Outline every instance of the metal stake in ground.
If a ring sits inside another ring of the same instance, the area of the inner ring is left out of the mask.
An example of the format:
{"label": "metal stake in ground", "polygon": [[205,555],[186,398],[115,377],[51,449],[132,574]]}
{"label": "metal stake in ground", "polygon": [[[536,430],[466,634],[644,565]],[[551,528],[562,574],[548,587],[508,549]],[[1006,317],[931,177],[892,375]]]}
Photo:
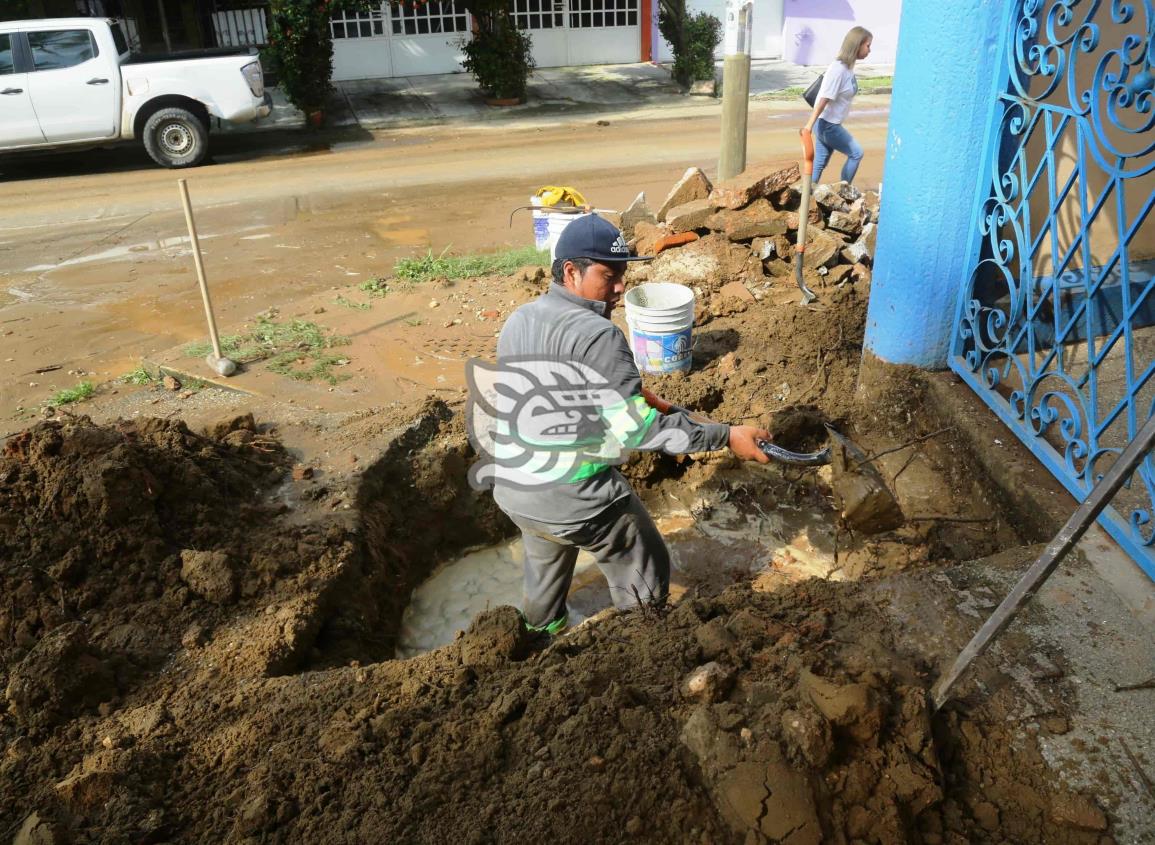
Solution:
{"label": "metal stake in ground", "polygon": [[230,376],[237,371],[237,363],[223,356],[203,265],[202,257],[190,200],[186,179],[178,179],[178,185],[190,238],[196,272],[205,310],[212,348],[212,353],[206,357],[206,363],[217,373],[222,376]]}
{"label": "metal stake in ground", "polygon": [[1128,477],[1133,473],[1155,444],[1155,416],[1151,416],[1059,532],[963,650],[950,669],[937,683],[931,693],[933,707],[936,712],[947,701],[954,686],[971,665],[995,640],[1010,623],[1019,609],[1026,605],[1109,502]]}

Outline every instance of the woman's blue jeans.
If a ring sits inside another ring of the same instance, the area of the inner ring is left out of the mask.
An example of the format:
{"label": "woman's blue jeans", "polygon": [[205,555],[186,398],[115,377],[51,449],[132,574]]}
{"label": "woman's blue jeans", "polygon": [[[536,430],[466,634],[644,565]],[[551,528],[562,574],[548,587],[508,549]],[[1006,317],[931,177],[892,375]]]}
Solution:
{"label": "woman's blue jeans", "polygon": [[820,118],[816,121],[814,134],[815,156],[813,171],[813,182],[817,184],[833,150],[845,154],[847,159],[842,168],[841,179],[849,184],[853,181],[864,153],[863,149],[848,131],[840,124],[832,124]]}

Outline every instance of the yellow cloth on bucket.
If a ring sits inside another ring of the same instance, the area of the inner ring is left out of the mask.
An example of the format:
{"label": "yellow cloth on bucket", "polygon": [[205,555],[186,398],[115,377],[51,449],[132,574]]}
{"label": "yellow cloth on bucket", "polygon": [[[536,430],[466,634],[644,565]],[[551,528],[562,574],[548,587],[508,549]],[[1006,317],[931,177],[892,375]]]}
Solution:
{"label": "yellow cloth on bucket", "polygon": [[560,205],[583,206],[589,205],[581,193],[572,187],[558,186],[547,186],[538,189],[535,196],[541,199],[542,205],[547,207]]}

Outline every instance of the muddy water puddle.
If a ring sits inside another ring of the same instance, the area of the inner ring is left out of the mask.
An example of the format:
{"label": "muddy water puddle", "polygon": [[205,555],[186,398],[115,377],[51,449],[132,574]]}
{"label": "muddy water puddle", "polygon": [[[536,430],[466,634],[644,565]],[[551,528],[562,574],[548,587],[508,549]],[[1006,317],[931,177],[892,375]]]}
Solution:
{"label": "muddy water puddle", "polygon": [[[834,531],[825,514],[784,508],[748,514],[733,503],[696,505],[695,512],[672,511],[655,519],[672,555],[670,596],[674,602],[698,590],[713,592],[771,570],[789,581],[813,577],[841,579],[835,553]],[[501,544],[477,549],[440,565],[414,592],[404,613],[395,656],[406,659],[450,643],[480,612],[503,605],[520,606],[524,555],[520,537]],[[606,582],[591,555],[583,551],[578,558],[568,600],[570,629],[612,604]]]}

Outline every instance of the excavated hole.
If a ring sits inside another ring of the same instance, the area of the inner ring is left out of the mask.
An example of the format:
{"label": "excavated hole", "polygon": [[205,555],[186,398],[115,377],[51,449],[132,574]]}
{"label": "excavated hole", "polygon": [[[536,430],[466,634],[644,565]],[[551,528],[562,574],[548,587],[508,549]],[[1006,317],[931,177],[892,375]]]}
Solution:
{"label": "excavated hole", "polygon": [[[357,498],[363,572],[353,583],[344,608],[321,629],[314,666],[411,657],[449,643],[484,610],[521,603],[522,545],[512,524],[496,508],[489,493],[471,490],[465,475],[472,456],[462,433],[454,431],[452,416],[446,408],[419,420],[366,471]],[[715,594],[732,583],[756,579],[772,590],[809,577],[847,581],[898,569],[949,551],[938,531],[905,529],[875,538],[856,537],[841,529],[823,473],[784,466],[734,466],[719,462],[650,455],[641,455],[625,472],[644,497],[673,554],[672,601],[689,594]],[[611,605],[605,582],[589,555],[580,556],[569,599],[572,626]],[[823,417],[813,409],[801,407],[775,424],[784,445],[797,450],[815,448],[824,442]],[[982,550],[964,544],[955,551],[971,554]],[[949,480],[932,475],[924,485]]]}

